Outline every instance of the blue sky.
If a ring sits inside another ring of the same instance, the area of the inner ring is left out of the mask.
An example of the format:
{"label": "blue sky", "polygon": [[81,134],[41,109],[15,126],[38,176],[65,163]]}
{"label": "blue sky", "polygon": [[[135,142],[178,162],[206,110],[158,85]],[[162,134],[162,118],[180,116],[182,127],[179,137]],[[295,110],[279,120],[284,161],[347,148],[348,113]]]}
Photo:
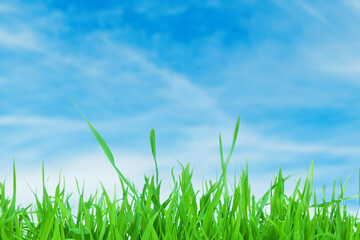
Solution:
{"label": "blue sky", "polygon": [[[20,185],[20,199],[28,199],[31,195],[25,181],[35,188],[41,180],[41,162],[45,162],[47,175],[55,182],[61,167],[69,185],[68,189],[76,191],[73,178],[84,179],[89,191],[93,191],[101,180],[110,187],[116,180],[116,175],[81,116],[68,98],[73,98],[87,117],[104,137],[113,151],[119,168],[138,185],[142,183],[144,173],[152,174],[154,170],[150,149],[149,134],[151,128],[155,128],[160,171],[165,183],[169,185],[171,167],[180,168],[175,159],[195,167],[194,182],[201,186],[202,177],[212,179],[220,169],[217,133],[222,132],[225,149],[229,148],[237,116],[240,115],[239,139],[228,171],[239,170],[248,160],[253,193],[261,194],[267,189],[274,174],[281,165],[286,174],[299,173],[295,179],[306,174],[306,166],[315,160],[315,184],[318,189],[324,184],[331,186],[334,179],[344,179],[354,170],[359,168],[360,104],[360,31],[357,24],[360,20],[360,4],[354,0],[332,2],[312,1],[205,1],[183,2],[139,1],[135,3],[112,1],[40,1],[4,1],[0,2],[0,135],[0,176],[10,184],[12,158],[15,157]],[[357,193],[358,185],[355,175],[348,183],[348,195]]]}

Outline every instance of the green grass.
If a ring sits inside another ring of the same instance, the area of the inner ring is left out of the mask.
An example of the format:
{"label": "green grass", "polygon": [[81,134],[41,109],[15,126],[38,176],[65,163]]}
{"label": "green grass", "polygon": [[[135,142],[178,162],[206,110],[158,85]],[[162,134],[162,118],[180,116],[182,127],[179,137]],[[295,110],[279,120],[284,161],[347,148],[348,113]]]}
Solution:
{"label": "green grass", "polygon": [[0,183],[0,239],[95,239],[237,239],[336,239],[340,240],[351,239],[360,239],[360,222],[358,217],[350,214],[346,211],[346,200],[360,197],[360,193],[350,197],[344,197],[348,177],[343,186],[340,182],[340,194],[336,197],[335,181],[333,187],[331,200],[325,200],[326,191],[323,187],[323,195],[320,201],[313,188],[313,163],[308,171],[303,187],[300,187],[301,179],[297,181],[291,195],[285,196],[285,183],[291,176],[284,177],[281,168],[267,192],[260,199],[251,195],[247,164],[240,177],[230,184],[227,178],[227,169],[236,141],[239,125],[238,118],[231,147],[226,159],[223,153],[221,135],[219,135],[221,168],[223,172],[217,181],[205,181],[205,189],[201,192],[194,189],[191,179],[193,173],[188,166],[181,165],[182,173],[176,177],[172,172],[173,184],[171,193],[165,201],[160,201],[161,180],[159,178],[156,156],[155,131],[151,129],[150,136],[151,148],[156,170],[155,176],[145,177],[143,188],[139,192],[135,186],[117,167],[110,149],[100,135],[84,116],[86,121],[118,175],[122,194],[121,199],[111,198],[102,185],[101,190],[85,199],[84,190],[77,183],[79,199],[76,213],[68,200],[72,197],[65,192],[65,183],[61,184],[60,176],[54,195],[49,195],[45,186],[44,164],[42,170],[42,198],[34,192],[34,204],[26,207],[16,206],[16,184],[15,163],[13,167],[13,194],[10,199],[5,196],[5,183]]}

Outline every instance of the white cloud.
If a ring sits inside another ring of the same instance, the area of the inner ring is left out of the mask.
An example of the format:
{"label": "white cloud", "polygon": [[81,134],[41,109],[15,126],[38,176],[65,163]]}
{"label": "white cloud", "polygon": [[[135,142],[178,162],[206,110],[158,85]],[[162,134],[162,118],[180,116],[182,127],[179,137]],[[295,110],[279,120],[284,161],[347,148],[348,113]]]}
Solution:
{"label": "white cloud", "polygon": [[6,79],[2,77],[0,77],[0,85],[5,84],[8,82],[7,79]]}
{"label": "white cloud", "polygon": [[350,8],[351,9],[360,10],[360,1],[356,0],[344,0],[342,1],[346,3],[344,4],[347,4]]}
{"label": "white cloud", "polygon": [[[170,69],[163,68],[155,63],[148,60],[145,53],[141,53],[140,49],[136,49],[126,45],[114,42],[109,34],[102,32],[91,35],[91,41],[102,42],[103,49],[100,54],[106,54],[106,58],[103,62],[91,59],[85,63],[84,58],[76,59],[64,57],[72,66],[76,66],[79,71],[90,76],[95,76],[104,78],[110,81],[114,81],[119,82],[119,76],[114,76],[107,72],[106,65],[109,59],[116,59],[117,64],[122,66],[122,72],[118,75],[132,76],[131,81],[132,86],[142,85],[142,81],[151,81],[154,90],[149,89],[149,91],[153,91],[156,96],[160,96],[164,98],[164,102],[172,103],[185,108],[215,108],[215,99],[211,97],[207,94],[206,90],[197,86],[189,79],[177,72]],[[126,83],[126,78],[121,81]],[[61,55],[56,58],[61,59]]]}
{"label": "white cloud", "polygon": [[305,11],[309,14],[311,15],[320,21],[326,24],[330,25],[329,21],[328,20],[321,12],[310,5],[301,0],[297,0],[296,3]]}
{"label": "white cloud", "polygon": [[168,85],[163,89],[158,92],[163,95],[167,100],[175,101],[177,103],[189,108],[211,108],[215,107],[215,100],[208,96],[205,91],[196,86],[185,78],[175,73],[169,71],[163,70],[161,74],[167,82]]}
{"label": "white cloud", "polygon": [[19,28],[16,29],[18,30],[10,30],[8,27],[6,28],[0,26],[0,46],[2,45],[9,48],[17,49],[19,48],[34,51],[41,51],[41,46],[40,48],[39,42],[36,36],[36,33],[33,32],[33,30],[27,27],[23,26]]}
{"label": "white cloud", "polygon": [[5,14],[11,13],[15,13],[18,12],[18,8],[12,5],[7,4],[3,3],[0,3],[0,13]]}
{"label": "white cloud", "polygon": [[[331,76],[331,81],[336,81],[352,83],[357,85],[360,83],[359,79],[360,73],[360,58],[358,57],[358,53],[360,49],[360,45],[352,40],[360,36],[360,31],[356,31],[346,38],[342,40],[333,40],[326,43],[317,44],[310,47],[302,48],[303,54],[309,61],[309,66],[316,71],[327,74]],[[320,76],[317,81],[325,81]],[[350,33],[345,33],[343,34],[347,35]]]}
{"label": "white cloud", "polygon": [[57,144],[64,142],[68,142],[67,138],[72,135],[79,134],[79,132],[83,132],[88,131],[88,127],[82,119],[76,120],[65,118],[56,118],[36,116],[25,116],[10,115],[6,116],[0,116],[0,125],[2,134],[6,134],[6,138],[1,139],[0,142],[7,150],[6,152],[0,150],[1,153],[6,154],[10,154],[20,160],[21,162],[25,161],[40,161],[43,156],[44,151],[48,148],[52,148]]}
{"label": "white cloud", "polygon": [[[336,74],[340,76],[360,76],[360,58],[356,56],[349,56],[347,57],[343,57],[330,60],[330,59],[325,60],[319,62],[319,69],[326,72]],[[355,81],[353,82],[360,83],[360,81],[358,78],[353,80]]]}
{"label": "white cloud", "polygon": [[[147,58],[146,53],[139,49],[129,46],[125,43],[119,43],[115,41],[111,31],[107,32],[94,32],[84,37],[84,43],[78,52],[67,52],[66,49],[59,52],[56,46],[58,43],[56,39],[46,39],[46,42],[51,42],[52,49],[38,47],[39,43],[38,39],[42,39],[39,33],[28,31],[26,30],[23,34],[31,36],[29,41],[25,41],[25,37],[13,41],[18,35],[2,31],[8,37],[0,41],[13,47],[23,47],[35,50],[41,50],[44,55],[42,59],[46,59],[45,61],[35,62],[39,65],[37,69],[41,69],[47,67],[45,71],[64,72],[64,70],[69,68],[74,72],[70,75],[77,80],[75,83],[65,82],[61,85],[72,85],[82,86],[95,93],[108,102],[112,101],[109,95],[110,86],[118,87],[122,87],[126,86],[132,89],[144,85],[143,82],[147,82],[150,88],[143,97],[162,98],[162,104],[167,104],[176,105],[182,108],[194,109],[215,108],[215,99],[208,94],[206,90],[196,85],[189,79],[177,72],[163,67],[151,61]],[[103,46],[92,53],[101,57],[95,57],[88,52],[89,49],[94,49],[94,42]],[[103,82],[98,82],[99,78]],[[129,96],[133,97],[129,91]]]}
{"label": "white cloud", "polygon": [[59,127],[59,126],[63,127],[76,128],[76,129],[83,128],[83,122],[79,120],[74,120],[66,118],[55,118],[39,116],[29,116],[9,115],[5,115],[1,116],[0,114],[0,126],[49,126],[55,128]]}
{"label": "white cloud", "polygon": [[360,147],[338,146],[328,146],[316,143],[302,144],[294,142],[288,141],[282,141],[278,139],[271,139],[266,140],[262,138],[255,137],[257,140],[253,142],[261,146],[261,148],[266,150],[286,152],[299,153],[324,153],[338,155],[358,155],[360,152]]}
{"label": "white cloud", "polygon": [[215,108],[215,100],[208,95],[205,90],[197,86],[188,79],[173,71],[167,69],[163,69],[149,62],[145,63],[142,61],[147,68],[153,73],[157,74],[162,77],[166,85],[158,90],[158,93],[165,97],[165,99],[177,103],[183,107],[192,108]]}
{"label": "white cloud", "polygon": [[25,2],[17,2],[16,7],[13,5],[0,4],[0,12],[4,15],[1,23],[0,24],[0,47],[4,47],[13,51],[23,51],[25,50],[39,53],[52,52],[47,48],[51,46],[55,43],[60,43],[57,39],[48,35],[48,33],[52,33],[56,32],[59,33],[59,29],[63,27],[65,23],[61,12],[48,10],[46,5],[35,3],[29,4]]}

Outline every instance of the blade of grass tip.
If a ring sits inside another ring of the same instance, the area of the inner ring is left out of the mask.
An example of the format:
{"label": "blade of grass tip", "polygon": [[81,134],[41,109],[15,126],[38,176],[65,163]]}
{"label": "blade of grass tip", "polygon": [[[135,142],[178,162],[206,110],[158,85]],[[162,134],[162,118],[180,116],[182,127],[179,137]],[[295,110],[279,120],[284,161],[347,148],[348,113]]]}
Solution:
{"label": "blade of grass tip", "polygon": [[344,186],[344,193],[346,191],[346,187],[349,179],[356,171],[356,169],[348,175],[345,181]]}
{"label": "blade of grass tip", "polygon": [[45,172],[44,161],[42,161],[42,183],[43,195],[42,197],[44,210],[45,212],[45,216],[51,208],[51,205],[47,191],[45,185]]}
{"label": "blade of grass tip", "polygon": [[91,130],[100,144],[103,150],[113,166],[115,165],[114,160],[113,154],[112,153],[110,149],[107,145],[104,140],[96,130],[90,123],[86,118],[85,116],[75,102],[70,98],[70,99],[78,110],[82,115],[85,120],[89,126]]}
{"label": "blade of grass tip", "polygon": [[231,158],[235,145],[237,139],[239,126],[240,120],[240,116],[238,116],[234,132],[233,138],[232,145],[228,154],[225,165],[225,176],[224,180],[225,190],[225,196],[229,195],[228,194],[228,188],[226,182],[227,181],[226,176],[227,168]]}
{"label": "blade of grass tip", "polygon": [[220,152],[221,164],[223,172],[223,175],[225,171],[226,172],[224,159],[223,152],[222,141],[221,137],[221,133],[219,133],[219,140]]}
{"label": "blade of grass tip", "polygon": [[234,149],[237,138],[239,126],[240,120],[240,116],[238,116],[238,117],[234,133],[233,138],[232,145],[227,158],[226,165],[226,166],[228,165]]}
{"label": "blade of grass tip", "polygon": [[13,203],[15,206],[16,196],[16,177],[15,162],[15,156],[13,159]]}
{"label": "blade of grass tip", "polygon": [[110,149],[103,138],[101,136],[97,131],[90,123],[80,109],[72,99],[70,97],[70,99],[78,110],[80,112],[90,128],[97,140],[102,148],[108,159],[118,174],[126,184],[137,197],[137,193],[134,187],[125,177],[116,166],[115,163],[113,155]]}
{"label": "blade of grass tip", "polygon": [[[16,202],[16,179],[15,164],[15,160],[13,157],[13,196],[11,202],[11,204],[8,211],[7,216],[8,217],[12,217],[14,219],[16,218],[15,214]],[[13,229],[13,222],[11,219],[10,225],[10,229]]]}
{"label": "blade of grass tip", "polygon": [[229,152],[225,163],[224,161],[223,150],[221,137],[221,133],[219,133],[219,137],[220,153],[222,169],[222,176],[224,183],[225,189],[225,193],[226,197],[228,195],[228,191],[227,184],[226,185],[227,178],[226,174],[227,172],[227,168],[233,152],[235,145],[238,133],[240,119],[240,115],[237,120],[233,138],[232,145]]}
{"label": "blade of grass tip", "polygon": [[13,159],[13,203],[15,206],[16,198],[16,172],[15,168],[16,170],[15,165],[15,156]]}
{"label": "blade of grass tip", "polygon": [[158,186],[158,167],[156,157],[156,152],[155,135],[155,130],[153,129],[151,129],[150,133],[150,137],[151,149],[153,157],[155,163],[156,171],[156,183]]}

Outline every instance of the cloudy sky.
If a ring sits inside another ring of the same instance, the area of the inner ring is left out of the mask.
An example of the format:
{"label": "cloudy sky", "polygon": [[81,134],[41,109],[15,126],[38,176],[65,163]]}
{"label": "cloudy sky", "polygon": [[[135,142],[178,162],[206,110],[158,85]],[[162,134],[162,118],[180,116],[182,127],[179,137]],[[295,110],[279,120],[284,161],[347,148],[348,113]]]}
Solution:
{"label": "cloudy sky", "polygon": [[[320,189],[325,183],[330,189],[334,180],[343,180],[360,165],[360,27],[360,3],[355,0],[330,2],[293,0],[258,1],[254,0],[232,1],[196,1],[192,2],[132,1],[32,1],[2,0],[0,6],[0,179],[5,180],[10,194],[12,161],[15,157],[18,182],[19,201],[27,201],[32,198],[27,182],[34,190],[41,183],[41,165],[44,160],[49,187],[56,183],[61,167],[68,191],[76,191],[75,179],[84,180],[87,191],[94,192],[100,181],[111,188],[117,177],[81,115],[68,98],[73,98],[88,119],[107,141],[122,172],[140,186],[143,181],[143,174],[152,175],[154,171],[149,139],[150,128],[155,128],[159,166],[164,188],[171,186],[170,175],[172,166],[179,173],[180,167],[175,159],[194,168],[194,184],[201,188],[202,179],[215,179],[221,170],[219,158],[218,133],[222,133],[225,149],[229,149],[237,117],[240,116],[239,138],[229,168],[229,177],[240,170],[248,160],[252,191],[258,195],[263,194],[280,165],[286,174],[298,174],[293,178],[305,177],[307,167],[313,159],[315,167],[315,188]],[[349,181],[347,189],[348,196],[358,192],[357,172]],[[359,208],[355,201],[351,207]]]}

